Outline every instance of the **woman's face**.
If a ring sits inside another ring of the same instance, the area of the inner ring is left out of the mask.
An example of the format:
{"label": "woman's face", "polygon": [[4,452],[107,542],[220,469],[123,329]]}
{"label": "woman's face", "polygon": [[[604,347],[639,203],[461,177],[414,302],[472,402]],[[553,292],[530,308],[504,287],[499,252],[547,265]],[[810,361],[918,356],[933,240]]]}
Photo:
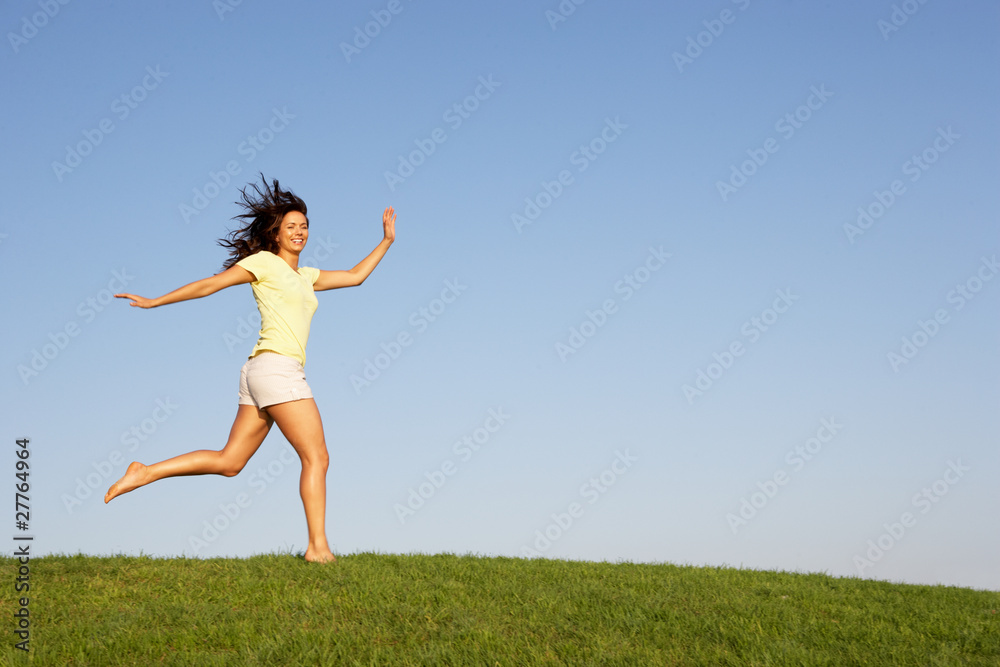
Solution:
{"label": "woman's face", "polygon": [[294,255],[298,255],[304,247],[308,238],[308,221],[305,215],[295,210],[284,215],[277,234],[277,242],[280,250],[284,250]]}

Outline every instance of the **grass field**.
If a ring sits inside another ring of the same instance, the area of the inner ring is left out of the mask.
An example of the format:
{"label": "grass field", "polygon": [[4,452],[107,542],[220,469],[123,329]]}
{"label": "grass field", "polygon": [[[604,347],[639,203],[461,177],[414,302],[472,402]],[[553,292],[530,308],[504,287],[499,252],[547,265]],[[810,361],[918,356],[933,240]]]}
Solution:
{"label": "grass field", "polygon": [[270,555],[239,559],[158,559],[139,557],[48,556],[30,561],[30,653],[15,649],[16,560],[0,558],[9,580],[0,604],[6,624],[0,658],[3,664],[74,665],[985,665],[1000,666],[1000,594],[952,587],[904,585],[825,576],[662,564],[600,563],[445,555],[355,555],[342,556],[336,564],[316,567],[292,555]]}

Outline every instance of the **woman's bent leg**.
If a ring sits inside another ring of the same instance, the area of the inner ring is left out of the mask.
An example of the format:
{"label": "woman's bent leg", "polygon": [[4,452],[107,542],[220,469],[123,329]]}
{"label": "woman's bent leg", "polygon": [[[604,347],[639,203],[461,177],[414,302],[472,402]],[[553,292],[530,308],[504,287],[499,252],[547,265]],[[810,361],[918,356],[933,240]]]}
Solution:
{"label": "woman's bent leg", "polygon": [[204,474],[237,475],[257,450],[268,433],[273,421],[268,414],[252,405],[240,405],[226,445],[221,451],[209,450],[198,450],[147,466],[137,462],[131,463],[123,477],[110,487],[105,497],[105,504],[117,496],[163,478],[169,477]]}
{"label": "woman's bent leg", "polygon": [[309,542],[305,555],[306,561],[327,562],[335,560],[327,541],[325,526],[326,494],[326,478],[329,462],[321,418],[314,399],[310,398],[268,406],[266,410],[300,457],[302,464],[300,483],[300,492],[306,515]]}

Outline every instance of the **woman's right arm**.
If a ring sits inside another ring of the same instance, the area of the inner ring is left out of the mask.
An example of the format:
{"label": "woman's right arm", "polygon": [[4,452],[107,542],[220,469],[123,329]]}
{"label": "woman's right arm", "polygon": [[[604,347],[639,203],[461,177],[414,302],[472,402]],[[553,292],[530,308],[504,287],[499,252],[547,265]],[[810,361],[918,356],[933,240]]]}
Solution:
{"label": "woman's right arm", "polygon": [[142,308],[151,308],[177,302],[204,297],[226,288],[234,285],[252,282],[255,278],[254,274],[239,266],[235,265],[221,273],[193,282],[155,299],[149,299],[136,295],[123,293],[114,295],[115,297],[132,299],[130,305]]}

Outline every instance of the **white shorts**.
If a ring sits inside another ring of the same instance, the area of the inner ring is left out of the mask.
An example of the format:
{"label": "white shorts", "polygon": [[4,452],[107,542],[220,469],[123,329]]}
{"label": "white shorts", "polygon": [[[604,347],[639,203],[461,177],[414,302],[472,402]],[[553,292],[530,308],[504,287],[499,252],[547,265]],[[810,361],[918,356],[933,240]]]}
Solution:
{"label": "white shorts", "polygon": [[254,405],[259,409],[285,402],[314,398],[306,379],[303,366],[293,358],[273,352],[262,352],[246,361],[241,371],[239,391],[239,405]]}

